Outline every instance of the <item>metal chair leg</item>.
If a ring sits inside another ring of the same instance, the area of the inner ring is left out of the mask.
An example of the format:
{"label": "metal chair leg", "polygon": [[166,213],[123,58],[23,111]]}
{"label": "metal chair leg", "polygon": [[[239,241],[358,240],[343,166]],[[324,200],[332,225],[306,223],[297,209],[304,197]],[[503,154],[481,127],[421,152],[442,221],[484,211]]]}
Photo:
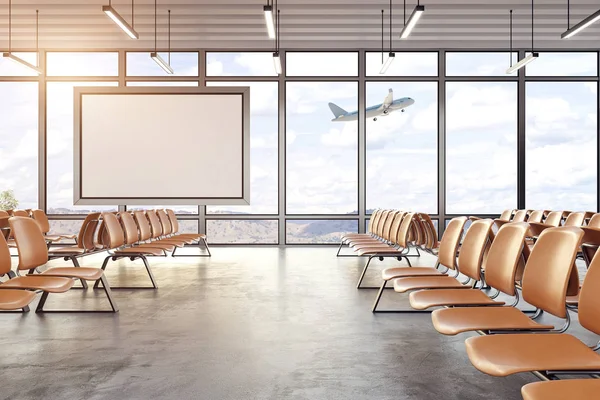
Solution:
{"label": "metal chair leg", "polygon": [[144,256],[143,256],[139,258],[141,258],[145,266],[150,279],[152,283],[152,285],[155,289],[158,288],[155,279],[151,270],[148,262],[146,257]]}
{"label": "metal chair leg", "polygon": [[383,293],[386,287],[388,281],[386,280],[384,280],[379,290],[376,298],[372,308],[372,312],[375,313]]}
{"label": "metal chair leg", "polygon": [[362,272],[358,282],[357,285],[357,289],[361,289],[361,284],[365,276],[367,270],[372,259],[378,256],[369,256],[369,258]]}
{"label": "metal chair leg", "polygon": [[[80,267],[80,265],[78,262],[77,258],[75,256],[71,256],[68,258],[70,258],[72,262],[75,267]],[[88,285],[87,283],[84,279],[80,279],[80,283],[81,283],[83,289],[88,289]]]}
{"label": "metal chair leg", "polygon": [[[108,263],[112,257],[113,256],[109,256],[107,257],[106,257],[101,267],[101,268],[104,272]],[[96,289],[98,288],[100,283],[101,283],[101,280],[97,280],[94,285],[93,288]]]}
{"label": "metal chair leg", "polygon": [[109,284],[104,274],[103,274],[100,279],[102,283],[105,293],[108,299],[112,309],[115,313],[119,311],[118,306],[116,302],[112,296],[112,292]]}
{"label": "metal chair leg", "polygon": [[209,248],[206,238],[202,238],[204,244],[204,248],[205,246],[207,253],[208,251],[208,256],[211,257],[212,255]]}
{"label": "metal chair leg", "polygon": [[44,312],[43,311],[43,309],[48,297],[49,293],[50,292],[43,292],[36,309],[36,313]]}

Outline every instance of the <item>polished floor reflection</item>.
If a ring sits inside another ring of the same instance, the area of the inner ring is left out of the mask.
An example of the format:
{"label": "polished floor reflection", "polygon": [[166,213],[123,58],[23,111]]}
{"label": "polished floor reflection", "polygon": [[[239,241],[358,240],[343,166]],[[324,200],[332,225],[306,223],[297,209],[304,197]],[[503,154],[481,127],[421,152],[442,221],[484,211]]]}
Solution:
{"label": "polished floor reflection", "polygon": [[[372,315],[370,309],[376,290],[356,290],[355,285],[364,261],[354,258],[336,258],[334,247],[280,249],[276,248],[236,248],[214,247],[212,259],[182,258],[156,258],[151,260],[159,290],[120,290],[114,292],[121,311],[117,314],[0,314],[2,386],[0,399],[151,399],[437,399],[520,399],[520,387],[536,379],[527,374],[501,379],[483,375],[472,367],[465,353],[464,341],[469,335],[446,337],[435,333],[428,314],[401,315],[388,314]],[[108,266],[108,279],[114,285],[146,285],[148,278],[140,262],[121,261]],[[79,291],[49,297],[48,307],[107,307],[105,294]],[[389,290],[382,301],[382,308],[407,307],[407,297]],[[398,265],[397,261],[374,262],[365,284],[378,284],[379,272],[384,265]],[[82,265],[96,266],[102,261],[100,256],[87,259]],[[433,265],[433,257],[425,256],[412,264]]]}

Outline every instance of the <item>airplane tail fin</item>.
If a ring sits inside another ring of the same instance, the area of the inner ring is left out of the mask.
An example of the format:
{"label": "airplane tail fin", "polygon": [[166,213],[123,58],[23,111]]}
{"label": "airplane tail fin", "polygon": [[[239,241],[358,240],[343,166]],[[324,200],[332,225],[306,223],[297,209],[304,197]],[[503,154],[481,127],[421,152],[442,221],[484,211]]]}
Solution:
{"label": "airplane tail fin", "polygon": [[333,103],[328,103],[329,107],[335,117],[336,118],[340,117],[339,116],[347,114],[347,111],[345,110]]}

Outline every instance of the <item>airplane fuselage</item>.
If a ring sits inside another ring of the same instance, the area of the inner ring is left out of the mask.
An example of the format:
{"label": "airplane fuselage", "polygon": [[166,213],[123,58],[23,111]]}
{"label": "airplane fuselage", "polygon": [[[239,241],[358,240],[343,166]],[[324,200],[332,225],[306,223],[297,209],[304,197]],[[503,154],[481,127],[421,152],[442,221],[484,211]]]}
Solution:
{"label": "airplane fuselage", "polygon": [[[406,97],[400,99],[394,100],[390,105],[386,107],[382,104],[377,105],[366,108],[366,118],[376,118],[382,116],[386,116],[393,112],[398,110],[402,110],[407,107],[414,104],[415,101],[412,98]],[[354,111],[341,115],[331,120],[335,122],[340,121],[354,121],[358,119],[358,111]]]}

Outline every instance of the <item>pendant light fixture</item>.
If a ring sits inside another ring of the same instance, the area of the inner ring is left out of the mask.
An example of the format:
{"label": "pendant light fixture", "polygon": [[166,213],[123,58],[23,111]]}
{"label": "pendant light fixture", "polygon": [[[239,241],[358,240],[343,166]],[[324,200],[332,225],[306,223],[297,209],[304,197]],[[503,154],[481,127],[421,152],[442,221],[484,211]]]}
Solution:
{"label": "pendant light fixture", "polygon": [[[3,57],[11,60],[32,70],[38,74],[44,73],[38,65],[34,65],[15,55],[12,51],[12,0],[9,0],[9,31],[8,35],[9,39],[9,45],[8,52],[3,52]],[[36,64],[39,64],[39,17],[39,10],[36,10]]]}
{"label": "pendant light fixture", "polygon": [[[385,74],[395,58],[395,54],[392,50],[392,0],[390,0],[390,11],[389,9],[390,16],[389,37],[389,51],[387,60],[385,62],[382,66],[381,71],[380,69],[380,74]],[[383,33],[383,26],[382,28],[382,35]]]}
{"label": "pendant light fixture", "polygon": [[271,39],[275,39],[276,35],[275,30],[273,10],[273,6],[271,2],[267,0],[267,4],[263,7],[265,22],[267,29],[268,37]]}
{"label": "pendant light fixture", "polygon": [[561,36],[562,39],[567,39],[572,37],[576,35],[591,25],[600,20],[600,10],[589,16],[571,28],[570,25],[570,0],[567,0],[567,29]]}
{"label": "pendant light fixture", "polygon": [[534,0],[532,0],[531,5],[531,50],[530,54],[525,57],[518,62],[507,69],[506,73],[511,74],[537,59],[540,54],[534,51]]}
{"label": "pendant light fixture", "polygon": [[510,10],[509,25],[509,71],[511,67],[512,69],[513,63],[513,11],[512,9]]}
{"label": "pendant light fixture", "polygon": [[276,27],[277,31],[275,40],[276,46],[275,52],[273,53],[273,57],[274,67],[277,74],[278,75],[282,74],[282,66],[279,47],[280,41],[280,10],[276,8],[277,13],[276,18]]}
{"label": "pendant light fixture", "polygon": [[[405,39],[409,37],[412,31],[424,13],[425,11],[425,6],[420,5],[420,0],[418,0],[415,8],[409,18],[407,23],[405,17],[405,24],[400,36],[401,39]],[[404,11],[406,15],[406,3]]]}
{"label": "pendant light fixture", "polygon": [[112,0],[109,0],[109,4],[102,7],[102,11],[126,33],[130,38],[135,39],[139,39],[139,34],[133,29],[134,23],[134,0],[132,0],[132,22],[130,26],[125,20],[112,6]]}
{"label": "pendant light fixture", "polygon": [[165,61],[159,54],[157,50],[157,0],[155,0],[154,5],[154,15],[155,19],[154,24],[154,35],[155,47],[154,52],[150,52],[150,57],[168,74],[172,74],[175,72],[170,65],[170,58],[171,54],[170,45],[170,10],[168,10],[168,61]]}

